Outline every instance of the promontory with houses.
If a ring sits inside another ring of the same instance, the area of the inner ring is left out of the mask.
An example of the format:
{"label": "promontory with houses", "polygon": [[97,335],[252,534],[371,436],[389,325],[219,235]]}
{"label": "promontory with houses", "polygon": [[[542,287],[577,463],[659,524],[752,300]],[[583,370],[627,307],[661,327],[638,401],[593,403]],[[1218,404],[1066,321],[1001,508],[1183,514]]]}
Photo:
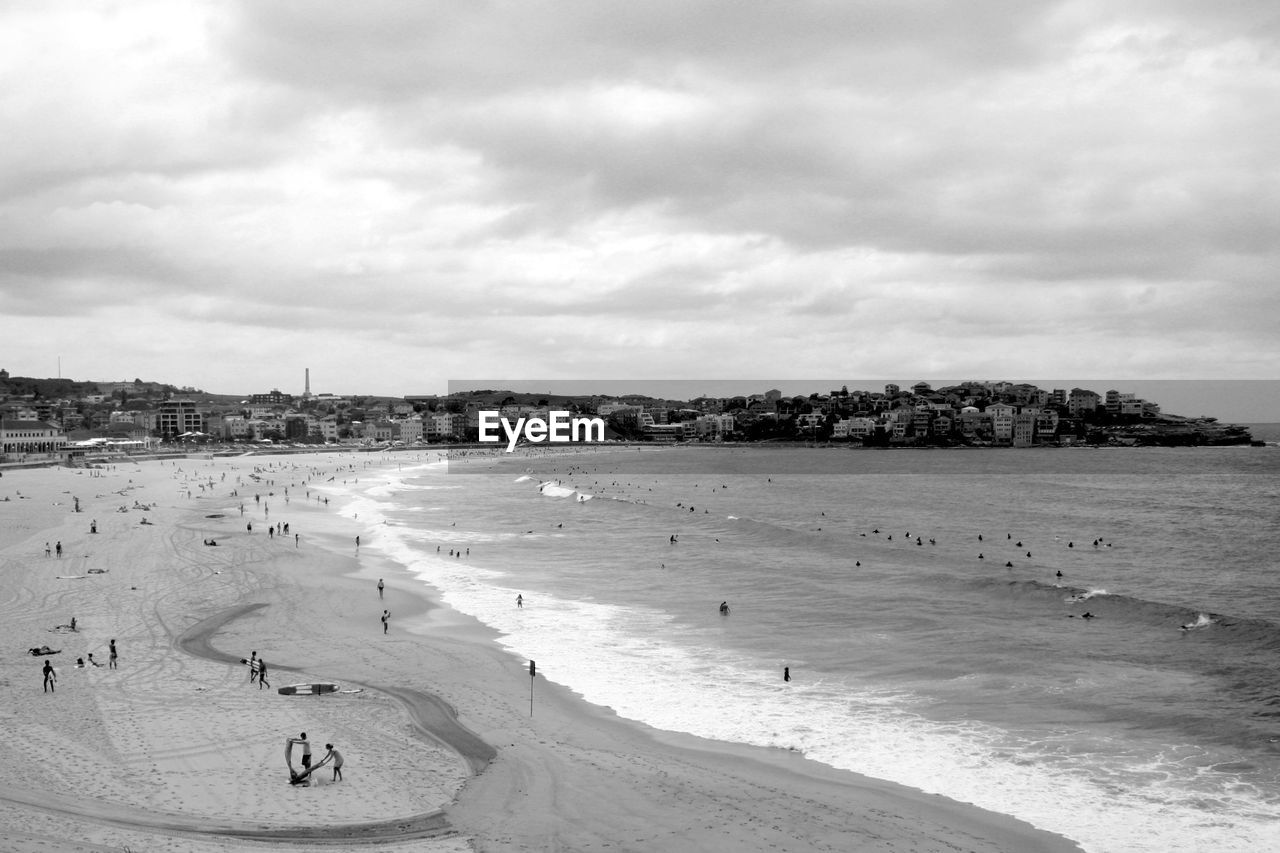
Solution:
{"label": "promontory with houses", "polygon": [[555,410],[604,419],[607,441],[660,442],[796,442],[867,447],[1030,447],[1086,444],[1157,445],[1250,444],[1249,430],[1208,417],[1188,417],[1162,412],[1160,404],[1120,389],[1048,388],[1008,381],[969,381],[934,388],[929,382],[862,389],[842,388],[789,397],[774,388],[749,395],[670,400],[634,395],[557,395],[495,389],[398,398],[311,393],[308,373],[304,391],[297,396],[276,390],[240,396],[209,394],[196,389],[142,381],[82,381],[13,377],[0,369],[0,464],[74,462],[77,457],[181,452],[221,445],[384,448],[476,442],[481,411],[496,411],[508,419],[546,417]]}

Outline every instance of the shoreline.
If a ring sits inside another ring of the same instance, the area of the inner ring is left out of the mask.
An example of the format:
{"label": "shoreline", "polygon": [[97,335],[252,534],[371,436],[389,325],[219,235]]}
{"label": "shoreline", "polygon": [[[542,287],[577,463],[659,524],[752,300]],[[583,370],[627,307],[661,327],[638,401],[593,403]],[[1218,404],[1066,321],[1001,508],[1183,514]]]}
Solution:
{"label": "shoreline", "polygon": [[[177,693],[163,679],[130,691],[109,708],[96,699],[111,748],[102,765],[120,764],[125,718],[158,702],[168,738],[137,734],[125,767],[152,762],[179,791],[177,812],[143,802],[160,826],[100,819],[94,809],[120,811],[117,797],[81,784],[71,772],[46,774],[44,804],[0,782],[0,825],[36,837],[57,837],[48,817],[85,833],[64,836],[151,845],[182,835],[184,849],[260,849],[345,833],[346,841],[435,850],[539,850],[561,845],[576,849],[607,844],[640,850],[669,846],[671,840],[710,850],[805,849],[870,841],[916,843],[917,849],[950,850],[959,841],[972,850],[1078,851],[1074,843],[1006,816],[822,765],[792,753],[659,731],[589,704],[560,684],[538,681],[538,716],[528,718],[527,674],[486,627],[448,609],[408,570],[397,576],[385,555],[345,555],[342,540],[360,525],[298,499],[282,510],[273,489],[272,508],[300,529],[300,544],[242,532],[224,488],[210,487],[211,494],[156,509],[152,527],[119,527],[102,521],[111,498],[76,515],[46,505],[26,527],[0,540],[6,573],[29,561],[26,589],[3,610],[80,606],[85,593],[31,573],[44,564],[31,550],[50,537],[75,545],[70,521],[82,529],[95,512],[103,530],[137,565],[70,585],[117,578],[159,593],[151,608],[130,608],[123,582],[113,593],[124,601],[82,611],[82,636],[106,616],[114,635],[127,636],[132,616],[153,640],[154,666],[200,669],[191,693]],[[354,778],[313,788],[291,789],[283,779],[278,747],[285,734],[304,724],[316,731],[336,730]],[[263,648],[272,676],[297,671],[363,688],[352,697],[293,698],[248,688],[234,648]],[[266,463],[296,467],[297,456],[235,460],[182,460],[112,473],[114,486],[126,472],[148,482],[133,488],[161,492],[172,465],[244,472]],[[173,774],[162,759],[170,744],[210,738],[205,729],[233,730],[246,721],[266,733],[215,760],[201,743]],[[196,807],[201,800],[229,806],[242,800],[241,787],[249,787],[257,827],[250,836]],[[20,716],[43,696],[31,691],[35,662],[19,677],[11,654],[2,677]],[[45,501],[92,478],[64,469],[12,477],[42,485]],[[9,647],[21,646],[37,623],[55,623],[61,611],[8,621]],[[79,752],[94,752],[93,733],[42,721]],[[102,671],[72,673],[61,659],[58,701],[77,692],[76,673],[105,684]],[[122,639],[121,675],[137,661],[143,642]],[[439,809],[423,811],[418,775],[437,793]],[[420,819],[413,836],[380,834],[379,826],[402,825]],[[385,602],[370,592],[377,570],[389,578]],[[384,603],[394,613],[384,642],[376,617]],[[371,798],[356,787],[380,784],[378,775],[396,777]],[[156,549],[138,549],[140,537],[162,533],[161,541]],[[14,764],[18,772],[40,752],[24,748]],[[15,735],[46,741],[28,721]],[[313,794],[326,808],[309,809],[300,794]],[[376,803],[391,813],[362,821]],[[256,759],[270,768],[249,771],[254,780],[240,778]],[[189,821],[183,829],[163,822],[168,815]],[[9,495],[15,485],[5,476],[0,490]],[[199,545],[211,533],[220,548]],[[400,460],[380,460],[380,471]]]}

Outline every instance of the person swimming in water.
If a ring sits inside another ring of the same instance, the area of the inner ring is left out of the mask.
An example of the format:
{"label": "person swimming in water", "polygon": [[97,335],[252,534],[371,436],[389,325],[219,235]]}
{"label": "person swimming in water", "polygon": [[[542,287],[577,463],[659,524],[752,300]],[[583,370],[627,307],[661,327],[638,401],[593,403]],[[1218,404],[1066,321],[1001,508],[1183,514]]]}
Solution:
{"label": "person swimming in water", "polygon": [[722,601],[719,607],[719,612],[723,615],[728,615],[730,611],[726,601]]}

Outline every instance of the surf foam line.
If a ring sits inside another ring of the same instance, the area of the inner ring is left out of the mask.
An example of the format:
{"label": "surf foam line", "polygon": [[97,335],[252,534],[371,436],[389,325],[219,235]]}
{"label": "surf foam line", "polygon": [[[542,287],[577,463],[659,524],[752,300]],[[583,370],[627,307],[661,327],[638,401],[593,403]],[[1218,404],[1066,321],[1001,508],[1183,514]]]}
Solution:
{"label": "surf foam line", "polygon": [[[921,698],[829,680],[814,688],[786,689],[761,673],[774,671],[776,662],[749,660],[710,645],[680,648],[662,640],[678,630],[670,616],[645,609],[566,600],[540,592],[536,607],[516,611],[510,606],[516,592],[499,573],[476,573],[443,560],[421,559],[414,562],[419,577],[439,591],[446,604],[498,630],[500,645],[519,659],[538,659],[541,673],[594,703],[655,727],[726,741],[795,750],[829,765],[896,782],[1014,816],[1080,841],[1091,851],[1166,851],[1171,843],[1212,837],[1218,816],[1205,815],[1198,806],[1205,792],[1148,780],[1155,770],[1135,755],[1136,764],[1105,767],[1075,761],[1052,744],[1024,739],[991,726],[931,721],[911,710]],[[1232,809],[1247,813],[1261,805],[1243,793],[1233,799]],[[1090,814],[1090,825],[1083,828],[1073,815]],[[1060,805],[1071,802],[1070,815]]]}

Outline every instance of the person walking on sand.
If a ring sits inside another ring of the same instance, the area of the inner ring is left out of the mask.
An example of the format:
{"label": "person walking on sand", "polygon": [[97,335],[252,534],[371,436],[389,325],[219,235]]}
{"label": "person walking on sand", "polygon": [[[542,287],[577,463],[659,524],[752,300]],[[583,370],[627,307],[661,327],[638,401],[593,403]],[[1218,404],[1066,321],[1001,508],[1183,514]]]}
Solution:
{"label": "person walking on sand", "polygon": [[381,617],[381,620],[385,635],[388,631],[389,611],[384,609],[384,611]]}
{"label": "person walking on sand", "polygon": [[108,665],[110,669],[117,669],[117,651],[115,638],[109,641],[109,663]]}
{"label": "person walking on sand", "polygon": [[341,769],[343,765],[343,758],[340,752],[330,743],[326,743],[325,747],[328,751],[320,763],[322,765],[329,761],[333,761],[333,781],[338,781],[342,779]]}
{"label": "person walking on sand", "polygon": [[267,681],[267,667],[264,659],[258,659],[258,672],[257,677],[260,690],[264,687],[271,687]]}
{"label": "person walking on sand", "polygon": [[251,684],[256,680],[258,673],[259,662],[257,658],[257,654],[256,650],[251,653],[251,657],[247,663],[249,670],[249,680]]}
{"label": "person walking on sand", "polygon": [[55,544],[55,551],[58,558],[61,558],[62,554],[62,544],[60,540]]}
{"label": "person walking on sand", "polygon": [[379,593],[379,597],[381,600],[384,596],[384,581],[380,578],[377,584],[377,588]]}
{"label": "person walking on sand", "polygon": [[523,605],[523,599],[522,594],[518,594],[516,599],[516,603],[518,608],[522,609]]}
{"label": "person walking on sand", "polygon": [[56,673],[49,660],[46,659],[43,667],[44,683],[44,692],[56,692],[55,685],[57,677]]}

